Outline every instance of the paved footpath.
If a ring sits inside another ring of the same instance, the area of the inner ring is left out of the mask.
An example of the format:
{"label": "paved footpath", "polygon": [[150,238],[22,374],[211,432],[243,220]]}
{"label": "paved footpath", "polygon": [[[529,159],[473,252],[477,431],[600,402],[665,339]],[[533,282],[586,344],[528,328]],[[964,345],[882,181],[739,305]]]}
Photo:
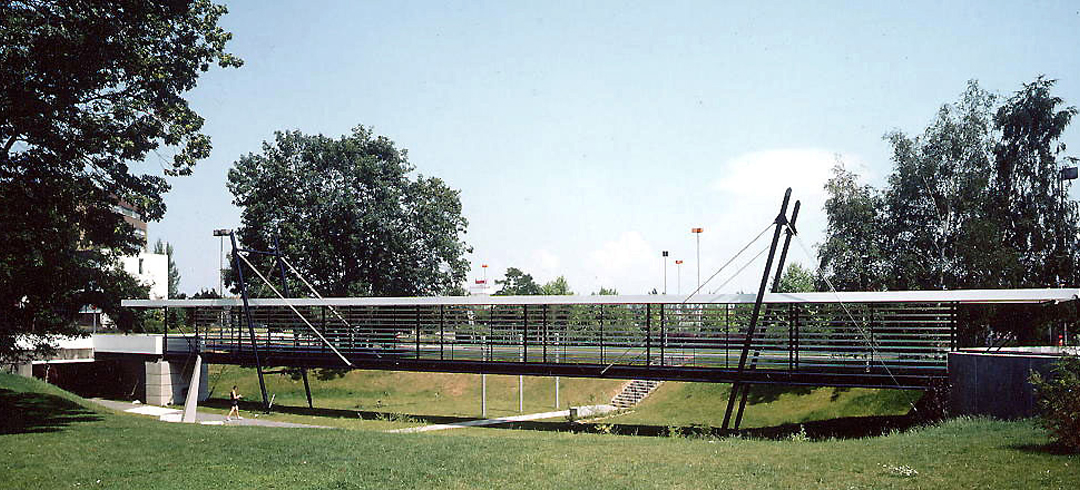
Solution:
{"label": "paved footpath", "polygon": [[[246,416],[242,419],[225,420],[225,416],[221,414],[197,411],[196,418],[197,422],[204,425],[254,426],[292,428],[329,428],[331,427],[259,419],[257,414],[246,412],[250,416]],[[117,411],[158,417],[159,420],[170,422],[180,422],[182,417],[182,410],[130,402],[107,400],[93,397],[90,401]]]}
{"label": "paved footpath", "polygon": [[[529,414],[490,419],[483,419],[447,424],[438,424],[409,428],[384,431],[388,433],[412,433],[445,430],[469,427],[485,426],[515,422],[549,419],[560,417],[566,417],[570,415],[570,410]],[[578,416],[592,416],[613,411],[616,409],[609,405],[598,405],[577,408]]]}

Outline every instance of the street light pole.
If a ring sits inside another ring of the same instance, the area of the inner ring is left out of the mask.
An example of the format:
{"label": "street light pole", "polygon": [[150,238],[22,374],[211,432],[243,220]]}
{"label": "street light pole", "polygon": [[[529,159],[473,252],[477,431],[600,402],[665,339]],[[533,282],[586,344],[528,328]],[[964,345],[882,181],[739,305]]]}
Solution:
{"label": "street light pole", "polygon": [[662,251],[663,269],[663,294],[667,295],[667,269],[666,269],[669,252],[665,250],[666,251]]}
{"label": "street light pole", "polygon": [[677,267],[677,294],[681,294],[681,266],[683,262],[682,260],[676,260],[675,263]]}
{"label": "street light pole", "polygon": [[691,232],[696,235],[696,244],[697,254],[696,264],[697,270],[697,289],[700,289],[701,285],[700,276],[700,238],[703,228],[699,227],[691,228]]}

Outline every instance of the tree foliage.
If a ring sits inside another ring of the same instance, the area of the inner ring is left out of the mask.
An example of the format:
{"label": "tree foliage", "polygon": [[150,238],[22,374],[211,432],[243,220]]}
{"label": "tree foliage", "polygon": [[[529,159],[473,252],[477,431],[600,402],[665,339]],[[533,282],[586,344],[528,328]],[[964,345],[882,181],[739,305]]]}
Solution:
{"label": "tree foliage", "polygon": [[174,260],[174,252],[173,245],[158,239],[153,248],[153,253],[158,254],[163,254],[167,256],[168,297],[174,299],[180,299],[182,294],[179,289],[180,279],[180,274],[177,266]]}
{"label": "tree foliage", "polygon": [[1052,366],[1050,375],[1044,376],[1037,372],[1033,372],[1030,378],[1036,397],[1036,402],[1042,418],[1042,423],[1056,443],[1071,452],[1080,452],[1080,357],[1072,355],[1064,355]]}
{"label": "tree foliage", "polygon": [[137,253],[141,243],[112,207],[121,199],[136,206],[148,221],[160,219],[165,211],[162,195],[170,188],[162,176],[147,174],[131,166],[162,148],[173,153],[168,161],[158,153],[150,169],[171,176],[189,174],[197,161],[209,155],[210,139],[200,132],[203,122],[182,97],[213,62],[223,67],[240,67],[241,61],[224,51],[231,35],[216,25],[227,9],[204,0],[183,2],[25,0],[0,3],[0,220],[5,228],[0,237],[0,338],[0,357],[13,354],[14,337],[23,333],[50,334],[76,334],[72,319],[83,305],[99,305],[123,327],[134,318],[118,308],[121,297],[139,295],[138,285],[117,267],[116,255]]}
{"label": "tree foliage", "polygon": [[839,164],[826,186],[828,229],[818,256],[823,269],[837,289],[929,289],[1045,287],[1077,283],[1077,209],[1065,200],[1068,184],[1058,181],[1065,145],[1060,140],[1076,109],[1049,93],[1055,81],[1040,77],[1003,102],[971,82],[957,103],[944,105],[923,133],[915,137],[896,131],[885,136],[893,148],[893,169],[882,191],[858,182],[858,177]]}
{"label": "tree foliage", "polygon": [[496,280],[495,283],[502,286],[495,294],[501,296],[526,295],[538,295],[542,294],[540,285],[536,283],[532,276],[514,267],[509,267],[506,272],[504,279]]}
{"label": "tree foliage", "polygon": [[570,288],[568,283],[564,276],[558,276],[557,278],[541,286],[540,291],[542,295],[573,295],[574,293]]}
{"label": "tree foliage", "polygon": [[[893,170],[882,190],[858,182],[859,177],[839,164],[826,186],[828,226],[818,257],[825,277],[839,290],[902,290],[1053,287],[1078,284],[1078,216],[1076,206],[1066,200],[1069,183],[1058,179],[1062,164],[1069,161],[1061,137],[1077,110],[1050,93],[1055,81],[1040,77],[1003,101],[971,82],[958,101],[943,106],[925,130],[915,137],[896,130],[885,137],[892,147]],[[1010,330],[1023,340],[1035,337],[1037,330],[1031,327],[1061,316],[1057,310],[1005,306],[962,311],[968,330],[962,333],[965,342],[992,330]]]}
{"label": "tree foliage", "polygon": [[[284,256],[325,296],[418,296],[450,293],[459,290],[468,268],[463,255],[471,250],[461,238],[466,231],[467,221],[461,214],[460,194],[438,178],[410,175],[415,169],[407,160],[407,154],[386,137],[374,135],[371,129],[358,125],[351,133],[336,139],[297,131],[277,132],[273,142],[265,142],[261,152],[242,156],[228,173],[228,187],[234,196],[234,204],[242,208],[241,225],[236,231],[242,247],[260,250],[272,250],[278,238]],[[276,270],[268,257],[252,255],[247,258],[263,273]],[[290,282],[291,294],[304,294],[303,284]],[[254,283],[261,282],[249,271],[245,277]]]}
{"label": "tree foliage", "polygon": [[782,293],[794,293],[811,292],[816,291],[815,282],[815,278],[812,271],[798,263],[791,263],[786,268],[773,292]]}

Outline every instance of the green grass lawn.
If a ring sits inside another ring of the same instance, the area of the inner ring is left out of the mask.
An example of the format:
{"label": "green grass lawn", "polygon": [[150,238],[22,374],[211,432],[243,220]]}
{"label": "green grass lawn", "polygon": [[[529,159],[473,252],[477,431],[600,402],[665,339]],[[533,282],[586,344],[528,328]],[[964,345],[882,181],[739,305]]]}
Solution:
{"label": "green grass lawn", "polygon": [[53,488],[334,488],[793,488],[1079,488],[1080,484],[1080,456],[1057,454],[1048,448],[1046,434],[1031,421],[1006,422],[977,419],[960,419],[879,437],[820,441],[762,440],[739,438],[671,438],[475,429],[427,434],[388,434],[370,431],[212,426],[173,424],[99,410],[83,401],[37,381],[0,374],[0,488],[48,489]]}
{"label": "green grass lawn", "polygon": [[[310,375],[316,410],[308,410],[302,382],[280,374],[266,375],[268,392],[276,395],[274,420],[351,428],[381,430],[480,417],[481,376],[469,374],[425,373],[356,370],[334,379],[318,380],[314,372]],[[750,428],[833,419],[839,417],[898,416],[906,414],[922,394],[917,391],[765,386],[754,386],[751,391],[742,427]],[[630,412],[603,419],[601,423],[631,426],[623,432],[654,432],[672,426],[721,426],[730,385],[724,384],[667,382]],[[228,390],[235,384],[246,397],[245,409],[258,410],[260,396],[257,377],[253,369],[215,365],[210,367],[209,381],[213,390],[212,399],[202,406],[225,413],[228,408]],[[608,403],[624,382],[618,380],[562,378],[560,383],[560,409],[575,406]],[[518,380],[516,376],[488,375],[488,416],[492,417],[518,414]],[[525,377],[525,412],[530,413],[554,410],[554,378]],[[545,424],[518,424],[524,427],[560,430],[564,428]]]}
{"label": "green grass lawn", "polygon": [[[302,381],[280,374],[265,375],[268,393],[275,395],[275,407],[273,413],[264,416],[274,420],[361,429],[379,430],[479,418],[481,414],[481,376],[472,374],[427,373],[354,370],[333,379],[318,379],[315,371],[309,374],[316,410],[308,410]],[[608,403],[622,385],[624,381],[576,378],[560,378],[560,407],[555,407],[554,378],[525,377],[525,413],[545,412],[575,406]],[[246,399],[241,408],[252,411],[261,410],[261,395],[255,370],[233,366],[211,365],[208,379],[212,390],[211,399],[201,405],[200,409],[227,412],[229,391],[234,384]],[[518,415],[518,376],[488,375],[487,380],[488,417]]]}

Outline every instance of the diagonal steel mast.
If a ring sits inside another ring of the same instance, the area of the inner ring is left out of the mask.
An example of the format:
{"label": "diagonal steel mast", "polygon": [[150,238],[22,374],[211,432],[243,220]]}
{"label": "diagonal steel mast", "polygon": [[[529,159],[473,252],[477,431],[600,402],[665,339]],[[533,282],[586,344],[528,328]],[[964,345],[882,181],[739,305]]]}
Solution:
{"label": "diagonal steel mast", "polygon": [[[742,376],[745,370],[755,330],[760,316],[762,305],[780,236],[783,229],[788,223],[786,214],[792,188],[788,188],[785,192],[780,211],[774,221],[775,227],[765,267],[756,298],[750,322],[745,336],[743,348],[741,352],[736,379]],[[731,390],[722,429],[728,430],[737,395],[738,391],[738,380]]]}

